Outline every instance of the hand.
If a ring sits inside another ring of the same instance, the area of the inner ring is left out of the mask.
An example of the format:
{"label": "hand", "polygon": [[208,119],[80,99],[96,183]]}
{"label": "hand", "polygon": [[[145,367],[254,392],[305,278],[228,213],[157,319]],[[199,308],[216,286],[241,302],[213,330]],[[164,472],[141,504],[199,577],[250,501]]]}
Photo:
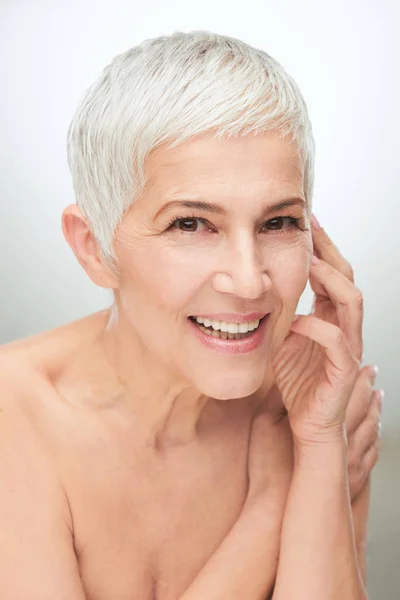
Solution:
{"label": "hand", "polygon": [[[301,441],[321,440],[321,436],[342,434],[347,406],[357,378],[362,354],[362,320],[363,314],[362,295],[354,285],[352,272],[348,264],[349,273],[347,277],[331,263],[337,262],[339,254],[323,230],[313,227],[313,238],[315,255],[319,254],[321,258],[314,257],[310,272],[310,284],[315,293],[313,314],[299,317],[292,325],[292,330],[273,359],[273,365],[277,386],[281,393],[283,401],[288,411],[289,422],[295,439]],[[329,259],[330,265],[324,258]]]}
{"label": "hand", "polygon": [[[259,413],[253,424],[249,460],[250,495],[274,490],[275,498],[286,498],[293,471],[293,443],[291,431],[286,412],[279,392],[275,385],[267,396],[263,407],[269,409],[269,414],[264,411]],[[381,446],[380,429],[380,420],[382,408],[382,392],[373,389],[375,374],[372,366],[365,366],[359,372],[346,412],[346,429],[348,441],[348,470],[349,486],[351,501],[355,500],[368,482],[371,472],[378,460]]]}
{"label": "hand", "polygon": [[380,429],[380,424],[383,392],[373,389],[375,374],[371,366],[365,366],[360,371],[349,403],[346,415],[346,427],[348,442],[348,475],[351,500],[355,500],[368,482],[373,468],[378,460],[381,446]]}
{"label": "hand", "polygon": [[[372,367],[365,366],[360,370],[347,407],[345,424],[348,440],[348,466],[350,493],[352,499],[356,498],[368,480],[372,469],[378,460],[380,448],[380,415],[382,407],[382,392],[373,389],[374,377]],[[266,457],[270,458],[266,448],[272,428],[272,436],[278,436],[278,444],[269,443],[275,457],[270,459],[282,473],[282,492],[281,496],[285,496],[284,488],[291,479],[293,460],[293,442],[286,411],[279,390],[274,386],[262,403],[268,412],[260,411],[253,427],[249,465],[250,486],[252,490],[265,490],[279,487],[278,481],[273,482],[271,478],[271,470],[267,468]],[[338,271],[353,284],[354,280],[353,270],[323,229],[313,229],[314,252]],[[325,320],[337,326],[339,322],[335,306],[320,283],[311,277],[311,284],[315,295],[312,312],[317,311]],[[362,353],[362,336],[354,336],[353,341],[356,347],[356,354],[361,357]],[[362,319],[362,303],[359,297],[359,305]],[[275,451],[278,447],[282,453],[280,457]]]}
{"label": "hand", "polygon": [[[348,441],[348,469],[351,500],[355,499],[368,481],[370,474],[378,459],[381,445],[380,438],[380,423],[383,392],[373,389],[376,374],[371,366],[365,366],[360,371],[346,411],[346,430]],[[343,257],[336,246],[324,230],[317,224],[313,228],[314,253],[332,266],[354,284],[354,272],[348,261]],[[317,311],[324,319],[333,324],[338,325],[339,323],[335,307],[318,281],[310,280],[311,285],[315,294],[313,308],[313,312]],[[363,350],[362,336],[356,332],[353,341],[356,356],[361,359]],[[358,291],[358,302],[362,320],[362,296]],[[316,223],[314,216],[312,222]]]}

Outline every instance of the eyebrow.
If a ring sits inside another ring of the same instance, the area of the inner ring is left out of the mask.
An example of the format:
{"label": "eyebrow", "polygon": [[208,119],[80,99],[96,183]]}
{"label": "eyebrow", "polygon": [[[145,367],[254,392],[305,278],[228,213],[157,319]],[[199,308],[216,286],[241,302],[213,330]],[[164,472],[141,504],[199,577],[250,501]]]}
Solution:
{"label": "eyebrow", "polygon": [[[177,200],[175,201],[171,201],[162,206],[156,214],[154,218],[156,218],[171,208],[176,207],[183,207],[216,214],[223,215],[227,214],[225,208],[217,204],[203,201]],[[292,198],[267,206],[263,213],[265,215],[296,205],[301,205],[304,209],[306,206],[306,202],[303,198],[297,197]]]}

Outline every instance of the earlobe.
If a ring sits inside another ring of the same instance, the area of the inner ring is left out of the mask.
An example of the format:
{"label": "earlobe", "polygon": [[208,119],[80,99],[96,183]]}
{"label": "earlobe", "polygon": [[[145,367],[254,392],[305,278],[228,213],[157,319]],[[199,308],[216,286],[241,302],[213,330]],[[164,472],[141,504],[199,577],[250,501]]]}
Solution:
{"label": "earlobe", "polygon": [[97,241],[92,231],[89,223],[87,219],[82,213],[78,206],[76,204],[68,206],[63,212],[62,217],[62,227],[63,233],[67,242],[71,248],[80,264],[90,278],[96,285],[106,288],[114,288],[118,287],[118,283],[117,279],[105,261]]}

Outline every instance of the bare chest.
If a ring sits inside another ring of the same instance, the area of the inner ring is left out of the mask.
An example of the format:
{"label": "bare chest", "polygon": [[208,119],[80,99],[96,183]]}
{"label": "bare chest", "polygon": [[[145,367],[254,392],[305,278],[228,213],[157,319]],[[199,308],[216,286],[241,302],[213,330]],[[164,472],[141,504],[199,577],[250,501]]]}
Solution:
{"label": "bare chest", "polygon": [[110,449],[108,459],[94,461],[91,455],[73,465],[71,487],[69,494],[74,522],[75,544],[81,574],[88,600],[177,600],[216,550],[239,516],[247,494],[247,438],[244,434],[209,450],[202,448],[185,457],[183,448],[181,455],[152,463],[133,458],[129,461],[122,460],[118,453]]}

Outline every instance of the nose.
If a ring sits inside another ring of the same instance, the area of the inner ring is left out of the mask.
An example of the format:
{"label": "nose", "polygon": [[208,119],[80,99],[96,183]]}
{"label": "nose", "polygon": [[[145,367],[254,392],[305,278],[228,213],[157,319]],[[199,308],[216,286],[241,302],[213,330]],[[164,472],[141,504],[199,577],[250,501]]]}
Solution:
{"label": "nose", "polygon": [[272,287],[271,281],[265,267],[263,254],[261,250],[253,240],[246,239],[242,239],[228,254],[225,267],[218,271],[214,277],[214,289],[219,292],[233,294],[243,299],[252,300],[256,299],[263,295],[266,291]]}

